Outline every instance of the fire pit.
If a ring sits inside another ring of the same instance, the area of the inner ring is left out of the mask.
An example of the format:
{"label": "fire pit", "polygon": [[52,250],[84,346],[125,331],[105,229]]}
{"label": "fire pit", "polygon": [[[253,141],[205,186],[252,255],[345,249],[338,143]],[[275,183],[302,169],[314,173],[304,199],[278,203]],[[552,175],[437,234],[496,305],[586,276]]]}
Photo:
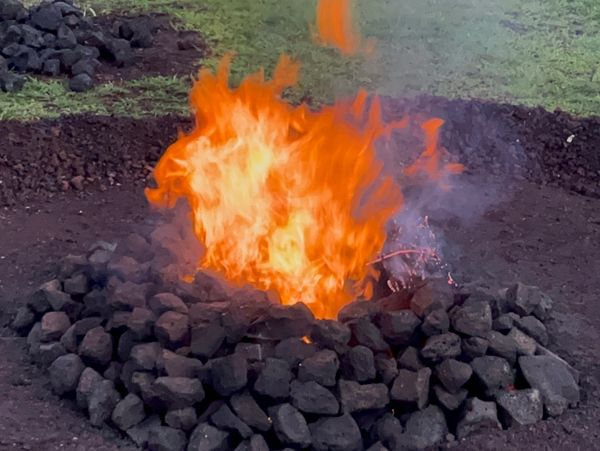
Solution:
{"label": "fire pit", "polygon": [[38,363],[47,367],[54,392],[75,399],[94,425],[110,424],[128,434],[138,445],[156,449],[182,450],[271,449],[420,449],[447,441],[452,442],[484,428],[501,428],[532,424],[549,416],[557,416],[579,401],[578,373],[545,347],[550,339],[543,322],[552,315],[552,301],[536,287],[517,284],[498,293],[453,287],[443,279],[426,280],[413,290],[401,290],[376,300],[351,302],[341,309],[337,319],[316,319],[304,304],[285,306],[270,302],[266,294],[246,289],[229,292],[219,280],[199,272],[193,282],[181,281],[163,266],[170,252],[153,242],[162,231],[147,237],[135,234],[117,246],[99,242],[84,255],[66,257],[57,271],[57,277],[40,287],[18,314],[13,327],[26,336],[31,356]]}

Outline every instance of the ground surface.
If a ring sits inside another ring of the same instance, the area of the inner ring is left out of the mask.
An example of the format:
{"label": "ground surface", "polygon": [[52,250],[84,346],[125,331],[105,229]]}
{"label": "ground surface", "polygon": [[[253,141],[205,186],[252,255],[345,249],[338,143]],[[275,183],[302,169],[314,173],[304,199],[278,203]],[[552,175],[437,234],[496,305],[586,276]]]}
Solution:
{"label": "ground surface", "polygon": [[[497,286],[518,280],[538,285],[551,294],[555,301],[557,315],[552,327],[554,340],[552,347],[582,372],[584,393],[582,406],[557,419],[527,429],[485,433],[471,438],[461,445],[462,449],[594,449],[599,441],[600,407],[600,319],[597,302],[600,292],[596,277],[600,272],[600,200],[570,193],[562,188],[506,179],[493,179],[477,171],[479,175],[465,176],[465,180],[477,187],[479,194],[493,201],[485,214],[466,219],[462,213],[471,199],[468,192],[456,192],[456,215],[443,214],[441,218],[431,217],[443,229],[448,249],[447,259],[456,266],[456,278]],[[124,236],[144,223],[151,215],[140,188],[125,183],[121,186],[108,187],[106,191],[79,192],[71,191],[51,199],[26,201],[15,207],[6,207],[0,211],[2,230],[0,237],[0,304],[2,324],[6,325],[12,313],[38,283],[46,278],[53,262],[67,254],[80,252],[97,239],[112,240]],[[0,366],[0,449],[115,449],[126,444],[112,431],[92,429],[82,414],[76,412],[71,403],[61,401],[50,392],[47,379],[28,363],[21,340],[8,337],[11,333],[5,327],[0,347],[5,363]]]}
{"label": "ground surface", "polygon": [[[234,81],[261,67],[270,72],[281,52],[289,54],[301,60],[303,77],[298,88],[290,94],[293,99],[307,98],[318,104],[340,94],[354,93],[358,85],[396,96],[409,96],[424,93],[453,98],[478,98],[552,108],[560,107],[576,114],[600,114],[600,73],[596,51],[600,43],[600,3],[595,0],[457,0],[450,2],[443,0],[356,0],[357,13],[364,35],[377,38],[379,52],[372,58],[342,58],[335,50],[316,46],[310,27],[314,22],[316,0],[264,0],[252,2],[243,0],[79,0],[88,15],[114,13],[169,13],[175,28],[200,32],[215,51],[202,63],[212,68],[226,51],[234,51],[237,55],[233,67]],[[6,119],[57,116],[57,108],[43,108],[48,103],[58,103],[64,112],[107,112],[123,115],[149,115],[183,111],[189,80],[188,76],[163,77],[149,72],[138,79],[102,84],[84,96],[72,96],[61,82],[31,82],[18,98],[20,107],[14,103],[15,96],[0,94],[0,115]],[[114,96],[127,98],[127,105],[112,100]]]}

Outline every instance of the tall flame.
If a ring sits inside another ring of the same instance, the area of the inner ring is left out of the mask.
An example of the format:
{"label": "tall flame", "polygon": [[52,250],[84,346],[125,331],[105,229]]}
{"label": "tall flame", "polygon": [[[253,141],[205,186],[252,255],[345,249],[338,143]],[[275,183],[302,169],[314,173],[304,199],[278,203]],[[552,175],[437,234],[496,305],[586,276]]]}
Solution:
{"label": "tall flame", "polygon": [[247,77],[236,90],[228,88],[229,58],[223,60],[216,75],[202,69],[191,93],[191,104],[196,116],[196,129],[170,146],[156,167],[154,174],[158,187],[146,191],[149,202],[161,206],[173,206],[178,199],[185,198],[191,207],[195,234],[205,247],[205,253],[198,267],[215,270],[234,283],[251,283],[260,289],[276,291],[285,305],[303,301],[320,317],[332,317],[363,288],[347,282],[364,282],[370,270],[367,264],[381,249],[385,240],[385,224],[402,206],[401,190],[390,178],[381,177],[382,165],[376,158],[374,144],[378,137],[403,124],[383,124],[378,98],[369,102],[365,92],[360,92],[352,103],[340,103],[312,113],[305,105],[293,107],[279,98],[282,90],[296,82],[299,66],[285,56],[280,59],[272,80],[266,82],[262,72]]}
{"label": "tall flame", "polygon": [[343,55],[353,55],[361,52],[368,54],[374,50],[375,45],[375,41],[370,39],[363,42],[360,32],[353,18],[351,0],[319,0],[317,5],[316,20],[318,39],[322,44],[336,47]]}

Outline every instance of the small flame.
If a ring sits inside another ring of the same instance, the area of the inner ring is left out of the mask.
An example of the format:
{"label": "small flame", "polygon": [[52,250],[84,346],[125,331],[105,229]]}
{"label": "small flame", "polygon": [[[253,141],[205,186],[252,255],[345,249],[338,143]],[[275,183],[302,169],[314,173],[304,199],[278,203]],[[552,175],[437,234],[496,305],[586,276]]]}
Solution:
{"label": "small flame", "polygon": [[353,19],[352,10],[350,0],[319,0],[317,7],[316,20],[318,35],[317,39],[324,45],[335,47],[344,55],[353,55],[358,53],[371,54],[375,48],[375,42],[372,38],[363,42],[358,28]]}
{"label": "small flame", "polygon": [[[306,105],[292,106],[281,99],[282,90],[297,81],[299,65],[284,55],[276,67],[272,81],[265,81],[262,71],[246,78],[236,90],[228,86],[230,58],[223,59],[216,75],[203,68],[191,92],[190,101],[196,116],[196,128],[170,146],[157,165],[154,174],[158,187],[146,190],[147,200],[158,206],[173,207],[178,199],[184,198],[190,207],[195,236],[205,247],[197,268],[215,271],[234,285],[250,284],[261,290],[277,292],[284,305],[304,301],[319,318],[334,318],[341,307],[358,296],[370,297],[373,291],[369,283],[379,275],[369,263],[376,259],[386,240],[386,224],[403,206],[401,189],[391,178],[382,176],[383,164],[376,159],[375,142],[395,129],[406,126],[406,120],[388,124],[383,123],[378,97],[371,99],[361,90],[353,102],[341,102],[312,113]],[[414,168],[424,167],[426,175],[435,179],[440,165],[436,151],[437,131],[426,127],[426,149]]]}
{"label": "small flame", "polygon": [[310,337],[306,336],[305,336],[301,339],[304,343],[308,344],[312,344],[313,342]]}

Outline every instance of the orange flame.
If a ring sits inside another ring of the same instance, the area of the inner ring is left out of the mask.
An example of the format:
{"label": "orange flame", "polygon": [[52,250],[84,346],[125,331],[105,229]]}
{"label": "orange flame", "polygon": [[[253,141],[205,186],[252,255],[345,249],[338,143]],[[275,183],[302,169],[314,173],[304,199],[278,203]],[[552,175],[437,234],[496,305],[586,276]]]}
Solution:
{"label": "orange flame", "polygon": [[367,54],[372,53],[375,47],[375,40],[369,39],[363,43],[359,30],[353,19],[350,0],[319,0],[317,5],[316,20],[318,39],[322,44],[332,46],[338,48],[343,55],[353,55],[361,52]]}
{"label": "orange flame", "polygon": [[[378,97],[370,100],[364,91],[360,91],[353,102],[341,102],[312,113],[305,105],[293,107],[280,99],[281,91],[297,81],[299,65],[283,55],[276,68],[272,80],[266,82],[262,71],[246,78],[236,90],[228,87],[230,57],[223,59],[216,75],[203,68],[191,92],[190,101],[196,117],[195,129],[170,146],[157,165],[154,174],[158,188],[145,190],[148,200],[157,206],[172,207],[181,198],[186,199],[191,209],[195,235],[206,249],[198,268],[214,270],[235,285],[251,284],[259,289],[276,291],[284,304],[305,302],[318,318],[334,318],[339,309],[358,295],[369,296],[372,291],[366,281],[376,275],[368,263],[376,258],[386,239],[385,224],[402,206],[402,191],[390,178],[382,176],[382,163],[376,159],[375,143],[378,138],[406,125],[407,121],[388,124],[383,123]],[[428,146],[420,161],[424,164],[437,158],[435,151],[436,140],[428,139]]]}

